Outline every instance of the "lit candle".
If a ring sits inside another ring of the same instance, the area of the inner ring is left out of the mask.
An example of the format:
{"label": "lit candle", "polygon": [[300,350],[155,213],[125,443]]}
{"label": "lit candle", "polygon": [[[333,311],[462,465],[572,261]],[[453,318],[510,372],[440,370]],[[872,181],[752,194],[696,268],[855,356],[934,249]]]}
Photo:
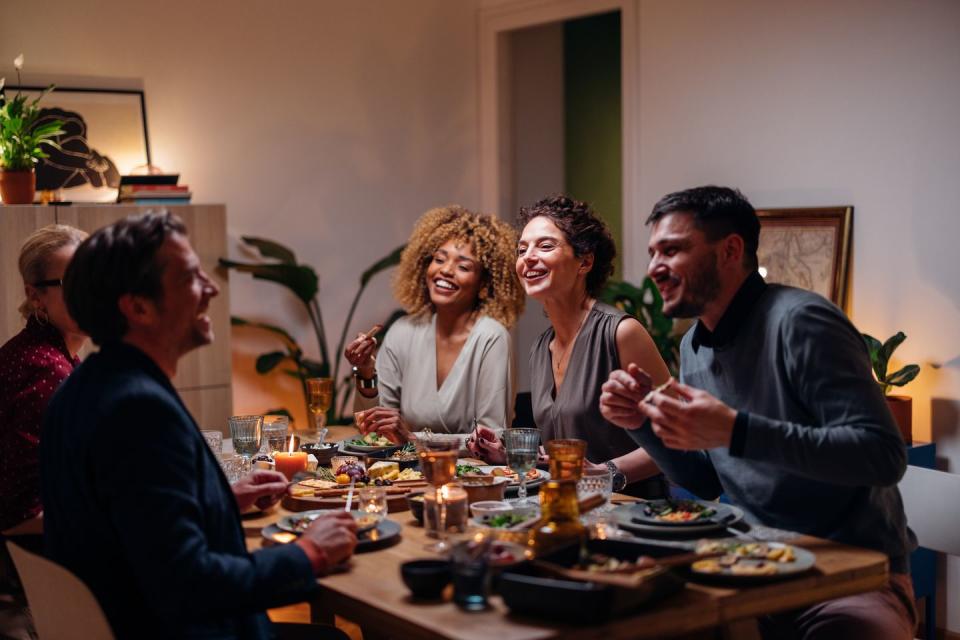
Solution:
{"label": "lit candle", "polygon": [[291,481],[295,474],[306,470],[307,464],[307,453],[303,451],[295,451],[293,436],[289,441],[288,452],[276,452],[274,455],[275,469],[284,474],[287,479]]}
{"label": "lit candle", "polygon": [[[443,486],[440,491],[442,502],[446,504],[446,529],[461,532],[465,530],[467,519],[467,492],[457,484],[451,483]],[[425,509],[424,514],[425,527],[433,536],[437,528],[438,510],[434,492],[428,490],[424,496]]]}

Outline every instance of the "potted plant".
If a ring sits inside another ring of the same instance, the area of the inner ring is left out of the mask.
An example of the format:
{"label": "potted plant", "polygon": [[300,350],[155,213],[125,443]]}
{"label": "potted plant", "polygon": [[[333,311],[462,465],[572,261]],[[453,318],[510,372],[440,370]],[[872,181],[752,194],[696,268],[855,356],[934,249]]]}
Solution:
{"label": "potted plant", "polygon": [[889,359],[896,348],[907,338],[903,332],[899,332],[882,343],[868,334],[862,334],[869,352],[874,373],[881,387],[890,409],[907,444],[912,443],[912,398],[908,396],[896,395],[888,395],[891,387],[902,387],[914,379],[920,371],[919,365],[911,364],[905,366],[892,373],[888,372]]}
{"label": "potted plant", "polygon": [[[29,204],[33,202],[36,186],[34,166],[42,158],[48,157],[43,149],[43,145],[60,148],[54,137],[63,133],[63,122],[57,119],[37,125],[40,114],[39,101],[55,88],[52,84],[36,98],[29,100],[18,89],[16,96],[7,102],[4,91],[5,78],[0,80],[0,196],[5,204]],[[22,84],[20,78],[24,58],[22,53],[13,60],[17,72],[18,84]]]}

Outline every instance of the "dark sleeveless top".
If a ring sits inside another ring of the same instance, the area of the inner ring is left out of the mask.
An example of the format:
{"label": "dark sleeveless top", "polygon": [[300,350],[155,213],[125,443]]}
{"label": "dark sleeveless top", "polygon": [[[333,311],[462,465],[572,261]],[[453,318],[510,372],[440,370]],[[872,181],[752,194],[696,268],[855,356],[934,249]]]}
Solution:
{"label": "dark sleeveless top", "polygon": [[[602,385],[612,371],[621,368],[616,345],[616,328],[628,314],[616,308],[597,301],[588,314],[573,345],[563,384],[555,395],[549,344],[555,336],[551,326],[535,341],[530,354],[531,394],[535,423],[541,430],[543,443],[550,439],[569,438],[581,439],[587,441],[587,459],[594,463],[602,463],[626,454],[638,448],[626,430],[609,423],[600,413],[599,400]],[[664,490],[662,476],[629,485],[625,493],[647,497],[662,497]]]}

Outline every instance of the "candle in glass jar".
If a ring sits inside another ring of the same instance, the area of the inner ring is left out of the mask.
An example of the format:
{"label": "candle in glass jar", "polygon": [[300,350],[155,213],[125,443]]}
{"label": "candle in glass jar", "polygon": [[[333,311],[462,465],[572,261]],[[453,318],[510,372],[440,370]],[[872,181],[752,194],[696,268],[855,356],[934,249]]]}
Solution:
{"label": "candle in glass jar", "polygon": [[295,474],[306,470],[307,464],[307,453],[302,451],[295,451],[291,452],[276,452],[274,455],[275,469],[284,474],[288,480],[291,480]]}
{"label": "candle in glass jar", "polygon": [[[444,485],[441,489],[441,498],[446,505],[446,529],[458,532],[465,531],[467,520],[467,492],[457,484],[451,483]],[[428,490],[424,496],[424,528],[434,536],[437,529],[438,515],[438,510],[434,492]]]}

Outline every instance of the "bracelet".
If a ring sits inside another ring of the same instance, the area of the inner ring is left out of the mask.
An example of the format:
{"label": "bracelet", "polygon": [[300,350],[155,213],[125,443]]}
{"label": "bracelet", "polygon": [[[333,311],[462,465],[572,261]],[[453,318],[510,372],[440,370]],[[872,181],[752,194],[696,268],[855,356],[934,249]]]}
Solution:
{"label": "bracelet", "polygon": [[358,388],[363,389],[376,389],[378,385],[378,378],[376,370],[371,378],[366,378],[360,375],[358,368],[355,365],[352,369],[352,373],[355,381]]}

